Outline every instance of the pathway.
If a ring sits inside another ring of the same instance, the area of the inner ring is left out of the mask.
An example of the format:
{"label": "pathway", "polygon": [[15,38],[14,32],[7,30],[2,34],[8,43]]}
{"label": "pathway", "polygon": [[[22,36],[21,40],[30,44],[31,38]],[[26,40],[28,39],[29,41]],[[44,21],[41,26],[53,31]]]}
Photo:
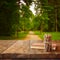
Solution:
{"label": "pathway", "polygon": [[[27,54],[40,54],[47,53],[43,51],[42,53],[40,50],[34,50],[36,49],[33,50],[29,47],[31,47],[31,44],[36,43],[40,43],[41,45],[42,42],[40,38],[36,35],[34,35],[34,34],[31,30],[25,39],[24,37],[24,40],[0,40],[0,53],[4,54],[2,53],[6,54],[4,53],[14,53]],[[60,48],[60,42],[58,45],[58,42],[57,44]],[[59,49],[59,51],[60,51],[60,50]]]}
{"label": "pathway", "polygon": [[40,40],[42,39],[38,36],[33,33],[35,32],[30,31],[28,35],[27,34],[26,38],[23,39],[25,40]]}
{"label": "pathway", "polygon": [[[27,54],[25,53],[30,53],[30,44],[34,42],[35,42],[39,41],[38,42],[41,40],[38,36],[33,33],[35,32],[30,31],[28,35],[26,36],[27,37],[22,40],[19,40],[14,43],[12,44],[14,45],[12,45],[8,48],[1,53],[22,53]],[[8,43],[7,45],[9,45]]]}

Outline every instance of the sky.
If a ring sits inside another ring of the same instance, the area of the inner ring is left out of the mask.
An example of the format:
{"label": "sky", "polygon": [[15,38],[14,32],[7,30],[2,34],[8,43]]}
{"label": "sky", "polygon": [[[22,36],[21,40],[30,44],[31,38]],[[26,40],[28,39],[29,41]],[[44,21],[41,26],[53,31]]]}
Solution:
{"label": "sky", "polygon": [[34,8],[35,6],[33,2],[32,5],[31,4],[30,9],[33,13],[35,16],[35,12]]}
{"label": "sky", "polygon": [[[30,9],[35,16],[35,12],[34,8],[35,6],[33,2],[32,5],[31,4]],[[25,6],[26,4],[22,1],[24,0],[19,1],[22,2]]]}

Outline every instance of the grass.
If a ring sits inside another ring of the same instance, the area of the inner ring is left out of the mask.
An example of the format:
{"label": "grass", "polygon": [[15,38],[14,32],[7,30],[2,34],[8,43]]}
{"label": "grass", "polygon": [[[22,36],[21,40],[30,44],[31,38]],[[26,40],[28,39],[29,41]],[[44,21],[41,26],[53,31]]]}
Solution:
{"label": "grass", "polygon": [[18,32],[18,35],[14,36],[0,36],[0,40],[20,40],[24,38],[24,36],[25,38],[28,33],[27,31],[24,32],[23,30],[22,32]]}
{"label": "grass", "polygon": [[14,38],[15,37],[7,36],[0,36],[0,40],[13,40]]}
{"label": "grass", "polygon": [[25,38],[28,33],[29,32],[24,31],[26,32],[23,31],[22,32],[18,32],[18,39],[22,39]]}
{"label": "grass", "polygon": [[41,38],[42,38],[43,41],[44,37],[45,32],[47,34],[51,34],[52,36],[52,40],[60,40],[60,32],[46,32],[34,31],[36,35],[37,35]]}

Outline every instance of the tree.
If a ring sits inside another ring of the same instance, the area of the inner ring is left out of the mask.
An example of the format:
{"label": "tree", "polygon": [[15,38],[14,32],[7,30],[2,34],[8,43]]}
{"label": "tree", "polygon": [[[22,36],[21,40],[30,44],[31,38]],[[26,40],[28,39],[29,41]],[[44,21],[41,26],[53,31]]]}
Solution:
{"label": "tree", "polygon": [[29,8],[29,6],[22,4],[21,3],[20,10],[20,22],[19,20],[20,27],[19,25],[20,29],[21,30],[26,31],[31,29],[31,23],[32,15],[33,15]]}
{"label": "tree", "polygon": [[14,1],[8,0],[1,0],[0,3],[0,22],[1,20],[0,25],[0,35],[8,35],[15,34],[17,28],[16,28],[19,17],[19,11],[20,7],[19,6],[16,2],[18,2],[18,0],[12,0]]}

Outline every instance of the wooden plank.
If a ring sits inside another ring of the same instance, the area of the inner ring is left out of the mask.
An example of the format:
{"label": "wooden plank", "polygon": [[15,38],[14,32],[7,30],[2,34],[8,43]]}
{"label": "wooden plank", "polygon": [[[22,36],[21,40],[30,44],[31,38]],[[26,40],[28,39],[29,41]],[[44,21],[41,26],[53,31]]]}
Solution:
{"label": "wooden plank", "polygon": [[[44,43],[35,43],[33,44],[32,44],[31,48],[34,49],[46,49],[44,47]],[[53,43],[52,44],[52,50],[56,50],[57,45]]]}
{"label": "wooden plank", "polygon": [[40,47],[41,46],[31,46],[32,49],[45,49],[44,46]]}
{"label": "wooden plank", "polygon": [[52,50],[56,50],[57,46],[55,43],[53,44],[52,45]]}
{"label": "wooden plank", "polygon": [[33,46],[44,46],[44,43],[35,43],[33,44],[31,45]]}

